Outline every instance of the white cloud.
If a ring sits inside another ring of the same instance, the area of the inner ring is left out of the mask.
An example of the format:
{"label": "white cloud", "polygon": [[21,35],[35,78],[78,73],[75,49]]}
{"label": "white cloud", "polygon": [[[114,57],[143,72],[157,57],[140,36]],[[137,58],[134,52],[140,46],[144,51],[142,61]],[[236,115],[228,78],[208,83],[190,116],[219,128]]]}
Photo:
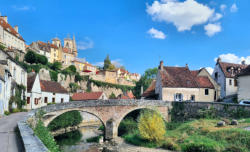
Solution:
{"label": "white cloud", "polygon": [[211,76],[213,73],[214,69],[211,67],[206,67],[206,69],[209,73]]}
{"label": "white cloud", "polygon": [[238,7],[237,6],[235,2],[234,5],[233,3],[230,9],[230,12],[234,13],[238,11]]}
{"label": "white cloud", "polygon": [[13,5],[12,8],[18,11],[24,11],[35,10],[35,8],[31,6],[26,6],[28,5],[21,6]]}
{"label": "white cloud", "polygon": [[210,24],[212,23],[210,23],[206,25],[205,24],[204,28],[206,32],[206,34],[210,37],[214,36],[215,34],[221,31],[221,27],[220,23]]}
{"label": "white cloud", "polygon": [[215,13],[213,16],[213,17],[210,18],[210,21],[213,22],[220,20],[223,16],[223,15],[219,13]]}
{"label": "white cloud", "polygon": [[[250,56],[242,57],[237,56],[237,55],[230,53],[226,54],[222,54],[218,56],[221,58],[221,61],[226,62],[240,64],[243,60],[246,61],[246,64],[250,64]],[[216,63],[217,59],[217,58],[215,58],[214,60]]]}
{"label": "white cloud", "polygon": [[165,39],[166,37],[166,36],[163,32],[153,28],[149,29],[151,30],[148,30],[147,34],[148,32],[151,36],[152,37],[158,39]]}
{"label": "white cloud", "polygon": [[192,26],[197,25],[205,24],[211,17],[215,16],[214,13],[215,15],[214,9],[212,9],[207,6],[197,2],[194,0],[187,0],[183,2],[175,1],[164,0],[162,1],[154,1],[151,6],[147,4],[147,13],[152,16],[152,19],[156,21],[162,21],[168,23],[173,23],[176,27],[178,31],[180,31],[191,30]]}
{"label": "white cloud", "polygon": [[[121,59],[114,59],[116,60],[111,60],[111,63],[117,67],[119,67],[123,66],[122,61]],[[92,64],[96,66],[103,67],[104,66],[104,62],[95,62],[97,63]]]}
{"label": "white cloud", "polygon": [[223,4],[221,4],[220,7],[221,12],[224,12],[227,7],[227,5]]}
{"label": "white cloud", "polygon": [[89,49],[94,47],[94,43],[90,38],[86,37],[85,36],[84,40],[81,40],[77,42],[77,48],[80,50],[84,50]]}

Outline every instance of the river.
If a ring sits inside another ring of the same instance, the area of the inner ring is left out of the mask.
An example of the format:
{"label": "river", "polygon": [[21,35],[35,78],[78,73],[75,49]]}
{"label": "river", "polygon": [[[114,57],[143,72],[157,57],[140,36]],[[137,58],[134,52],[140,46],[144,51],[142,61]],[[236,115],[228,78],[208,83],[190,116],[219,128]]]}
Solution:
{"label": "river", "polygon": [[100,145],[97,143],[92,142],[94,143],[87,142],[87,139],[94,137],[97,137],[103,134],[102,133],[100,130],[97,129],[100,127],[90,126],[86,127],[83,127],[75,131],[73,131],[59,135],[54,137],[60,148],[62,152],[97,152],[101,151],[100,149]]}

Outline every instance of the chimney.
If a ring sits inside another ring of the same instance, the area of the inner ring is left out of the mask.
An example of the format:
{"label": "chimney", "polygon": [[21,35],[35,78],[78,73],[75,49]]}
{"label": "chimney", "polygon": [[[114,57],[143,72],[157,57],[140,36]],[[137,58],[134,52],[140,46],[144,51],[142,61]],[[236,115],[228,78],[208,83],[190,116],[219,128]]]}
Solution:
{"label": "chimney", "polygon": [[187,63],[185,67],[188,68],[189,68],[188,65]]}
{"label": "chimney", "polygon": [[221,62],[221,58],[219,56],[217,59],[217,63]]}
{"label": "chimney", "polygon": [[7,23],[8,23],[8,19],[7,16],[1,16],[2,19]]}
{"label": "chimney", "polygon": [[16,26],[18,25],[14,26],[14,30],[18,33],[18,26]]}
{"label": "chimney", "polygon": [[241,63],[242,65],[246,65],[246,61],[244,59]]}
{"label": "chimney", "polygon": [[160,64],[158,68],[159,70],[163,71],[163,61],[160,61]]}

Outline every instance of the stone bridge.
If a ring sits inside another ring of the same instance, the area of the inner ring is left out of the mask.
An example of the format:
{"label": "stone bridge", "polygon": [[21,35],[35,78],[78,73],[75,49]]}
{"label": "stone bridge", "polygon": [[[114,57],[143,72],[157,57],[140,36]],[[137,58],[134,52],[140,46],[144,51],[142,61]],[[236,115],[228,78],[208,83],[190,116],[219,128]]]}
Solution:
{"label": "stone bridge", "polygon": [[46,127],[47,125],[57,117],[62,114],[66,112],[76,110],[89,113],[95,115],[102,122],[105,127],[105,137],[104,135],[105,140],[110,140],[118,136],[118,128],[120,123],[125,116],[131,112],[135,110],[142,109],[150,109],[159,111],[164,119],[168,121],[169,118],[168,115],[171,104],[170,102],[155,100],[156,101],[148,100],[104,100],[106,101],[100,100],[92,100],[90,101],[77,101],[66,103],[52,105],[40,108],[47,114],[44,115],[42,119]]}

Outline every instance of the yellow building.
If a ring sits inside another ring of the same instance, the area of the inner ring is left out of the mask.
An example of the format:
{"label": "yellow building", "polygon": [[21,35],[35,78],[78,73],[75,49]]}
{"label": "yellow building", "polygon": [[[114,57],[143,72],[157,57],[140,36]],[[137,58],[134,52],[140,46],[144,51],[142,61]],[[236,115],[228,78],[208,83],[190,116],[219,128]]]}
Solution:
{"label": "yellow building", "polygon": [[52,63],[56,61],[62,62],[61,61],[59,57],[59,49],[56,45],[48,43],[50,50],[50,62]]}

